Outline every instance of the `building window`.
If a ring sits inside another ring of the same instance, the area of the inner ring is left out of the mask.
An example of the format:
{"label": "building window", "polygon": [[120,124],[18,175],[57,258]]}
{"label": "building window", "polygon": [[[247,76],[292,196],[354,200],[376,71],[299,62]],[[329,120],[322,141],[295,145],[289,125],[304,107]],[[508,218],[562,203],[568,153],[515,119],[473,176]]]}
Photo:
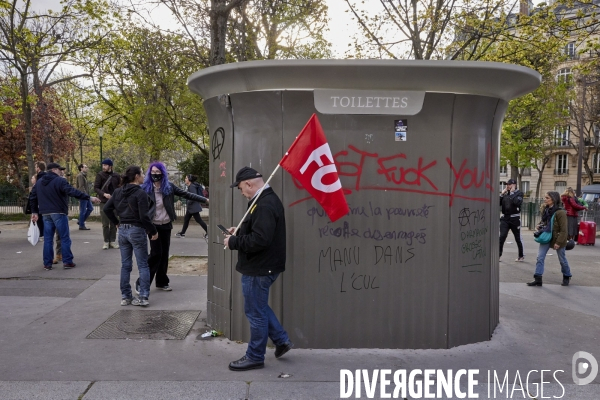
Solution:
{"label": "building window", "polygon": [[521,190],[524,194],[528,194],[528,193],[530,190],[530,182],[528,181],[522,181],[521,184]]}
{"label": "building window", "polygon": [[507,185],[505,181],[500,181],[500,188],[499,192],[501,192],[505,190]]}
{"label": "building window", "polygon": [[593,154],[592,166],[592,170],[594,174],[599,174],[600,172],[600,154],[598,153],[594,153],[596,154]]}
{"label": "building window", "polygon": [[557,146],[569,146],[570,130],[570,126],[565,126],[567,127],[555,127],[555,142]]}
{"label": "building window", "polygon": [[559,154],[556,156],[556,160],[555,175],[559,175],[568,174],[568,154]]}
{"label": "building window", "polygon": [[527,168],[523,168],[522,173],[521,175],[524,176],[531,176],[531,167],[525,167]]}
{"label": "building window", "polygon": [[503,176],[507,175],[507,165],[500,165],[500,175]]}
{"label": "building window", "polygon": [[556,181],[555,184],[555,191],[561,194],[565,191],[567,186],[567,182],[565,181]]}
{"label": "building window", "polygon": [[564,68],[559,70],[556,77],[558,82],[561,83],[566,83],[570,84],[572,81],[572,73],[571,68]]}
{"label": "building window", "polygon": [[565,55],[570,59],[576,58],[575,57],[575,42],[570,42],[565,46],[564,51]]}

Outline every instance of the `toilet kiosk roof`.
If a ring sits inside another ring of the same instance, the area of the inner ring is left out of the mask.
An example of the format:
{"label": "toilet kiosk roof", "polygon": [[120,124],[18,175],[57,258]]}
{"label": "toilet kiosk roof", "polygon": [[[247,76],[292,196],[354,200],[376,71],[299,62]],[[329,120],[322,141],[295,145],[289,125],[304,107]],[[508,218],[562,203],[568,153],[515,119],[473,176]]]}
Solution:
{"label": "toilet kiosk roof", "polygon": [[535,90],[541,82],[541,75],[532,69],[512,64],[489,62],[457,61],[394,60],[268,60],[225,64],[207,68],[195,73],[188,78],[188,87],[205,100],[223,94],[268,90],[350,89],[359,90],[398,90],[479,95],[503,99],[507,101]]}

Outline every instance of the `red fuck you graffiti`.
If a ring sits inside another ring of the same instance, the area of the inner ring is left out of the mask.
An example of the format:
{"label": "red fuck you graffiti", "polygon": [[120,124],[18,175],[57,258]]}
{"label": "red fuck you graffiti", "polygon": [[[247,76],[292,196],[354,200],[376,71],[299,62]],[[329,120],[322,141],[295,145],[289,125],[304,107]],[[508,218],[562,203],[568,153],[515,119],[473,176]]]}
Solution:
{"label": "red fuck you graffiti", "polygon": [[[459,198],[490,203],[489,197],[475,197],[468,192],[482,187],[490,193],[494,192],[492,179],[493,165],[493,154],[489,145],[486,150],[485,167],[481,170],[476,166],[470,165],[468,159],[463,159],[460,164],[454,164],[450,158],[446,157],[445,162],[425,157],[408,156],[402,152],[389,156],[381,156],[377,153],[373,153],[362,150],[352,145],[348,145],[347,149],[340,151],[333,156],[340,177],[347,177],[352,179],[342,180],[344,193],[348,195],[363,190],[388,190],[449,197],[449,206],[452,206],[455,198]],[[450,193],[441,191],[435,183],[434,175],[440,177],[440,173],[432,174],[438,168],[449,168],[452,177]],[[368,181],[368,177],[373,175],[364,172],[376,170],[376,175],[385,177],[385,184]],[[290,207],[311,198],[307,197],[291,203]],[[294,180],[295,185],[301,189],[300,183]],[[348,181],[354,183],[347,187]]]}

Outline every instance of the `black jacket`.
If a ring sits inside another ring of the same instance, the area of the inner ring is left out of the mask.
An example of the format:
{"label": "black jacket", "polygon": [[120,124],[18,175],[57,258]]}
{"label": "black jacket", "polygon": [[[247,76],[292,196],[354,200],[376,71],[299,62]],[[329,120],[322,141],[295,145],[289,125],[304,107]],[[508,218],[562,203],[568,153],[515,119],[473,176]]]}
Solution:
{"label": "black jacket", "polygon": [[[201,203],[193,200],[189,200],[186,205],[187,206],[186,213],[193,214],[202,211]],[[188,192],[195,194],[202,197],[205,203],[207,199],[203,195],[202,186],[194,182],[192,182],[188,187]]]}
{"label": "black jacket", "polygon": [[516,214],[520,214],[521,210],[520,210],[523,200],[523,193],[518,189],[511,193],[509,191],[504,195],[500,195],[500,204],[502,209],[502,213],[504,216],[508,216]]}
{"label": "black jacket", "polygon": [[83,200],[88,200],[90,196],[77,190],[68,183],[67,180],[48,170],[33,187],[30,195],[31,207],[31,212],[45,215],[55,213],[68,214],[68,197],[74,197]]}
{"label": "black jacket", "polygon": [[[149,216],[149,211],[152,205],[152,201],[146,193],[139,185],[127,183],[124,187],[116,189],[113,194],[104,207],[105,214],[115,225],[124,224],[128,224],[143,228],[151,236],[158,232],[157,231]],[[120,217],[117,219],[113,210]]]}
{"label": "black jacket", "polygon": [[[185,199],[194,201],[201,202],[206,200],[206,198],[183,190],[177,186],[172,183],[170,183],[172,189],[170,195],[163,195],[163,204],[171,221],[176,220],[176,216],[174,204],[174,195],[185,198]],[[152,219],[155,215],[156,209],[156,200],[155,193],[153,190],[149,195],[152,200],[154,204],[152,205],[149,214]]]}
{"label": "black jacket", "polygon": [[286,254],[286,233],[284,209],[282,203],[272,188],[267,188],[260,195],[255,205],[242,224],[236,236],[230,236],[228,244],[230,249],[238,251],[237,271],[245,275],[254,276],[266,275],[283,272],[285,268]]}
{"label": "black jacket", "polygon": [[[94,184],[94,189],[103,204],[109,200],[103,195],[106,193],[112,195],[117,188],[119,187],[120,183],[120,176],[113,172],[107,172],[102,171],[97,174]],[[111,180],[106,185],[107,180]]]}

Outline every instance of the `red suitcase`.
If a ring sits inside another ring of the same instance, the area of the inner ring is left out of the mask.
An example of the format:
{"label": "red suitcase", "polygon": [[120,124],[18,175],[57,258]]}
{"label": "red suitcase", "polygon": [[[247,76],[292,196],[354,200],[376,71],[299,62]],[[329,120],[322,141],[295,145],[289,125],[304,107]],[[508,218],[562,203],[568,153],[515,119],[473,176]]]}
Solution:
{"label": "red suitcase", "polygon": [[596,223],[592,221],[581,221],[579,224],[578,244],[583,245],[595,245],[596,231]]}

